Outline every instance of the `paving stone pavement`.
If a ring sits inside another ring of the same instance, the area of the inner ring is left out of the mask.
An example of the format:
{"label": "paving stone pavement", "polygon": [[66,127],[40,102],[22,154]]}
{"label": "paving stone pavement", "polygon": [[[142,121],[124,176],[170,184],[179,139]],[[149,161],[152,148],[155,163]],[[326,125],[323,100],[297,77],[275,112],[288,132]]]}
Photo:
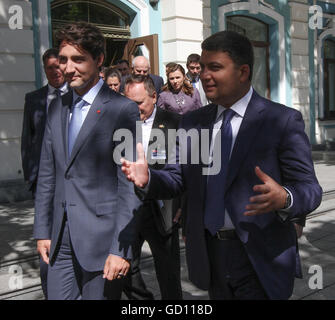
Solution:
{"label": "paving stone pavement", "polygon": [[[299,245],[304,279],[296,279],[292,300],[335,300],[335,161],[317,160],[315,164],[316,173],[324,191],[328,194],[319,209],[308,217],[303,235],[299,240]],[[38,267],[38,261],[35,250],[35,242],[32,237],[33,211],[33,202],[30,200],[16,203],[0,204],[0,299],[19,300],[39,300],[43,298],[40,286]],[[208,300],[207,292],[200,290],[191,284],[188,278],[183,241],[181,239],[181,265],[183,297],[188,300]],[[143,256],[141,264],[143,276],[146,283],[153,292],[156,299],[160,299],[160,295],[150,250],[146,242],[143,248]],[[23,284],[22,289],[18,288],[12,276],[19,276],[22,271]]]}

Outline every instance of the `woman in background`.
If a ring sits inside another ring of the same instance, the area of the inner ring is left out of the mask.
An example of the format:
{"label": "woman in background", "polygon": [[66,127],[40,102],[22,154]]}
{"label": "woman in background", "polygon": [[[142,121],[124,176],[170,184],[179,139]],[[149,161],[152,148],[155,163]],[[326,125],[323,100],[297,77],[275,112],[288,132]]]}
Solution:
{"label": "woman in background", "polygon": [[105,72],[105,81],[108,86],[113,90],[117,92],[121,91],[120,90],[121,82],[121,73],[118,69],[114,67],[109,67]]}
{"label": "woman in background", "polygon": [[179,64],[169,64],[166,69],[167,83],[163,86],[162,91],[158,97],[157,106],[163,109],[181,114],[183,114],[189,111],[198,109],[202,106],[201,103],[200,95],[197,89],[193,87],[189,81],[186,77],[184,68]]}

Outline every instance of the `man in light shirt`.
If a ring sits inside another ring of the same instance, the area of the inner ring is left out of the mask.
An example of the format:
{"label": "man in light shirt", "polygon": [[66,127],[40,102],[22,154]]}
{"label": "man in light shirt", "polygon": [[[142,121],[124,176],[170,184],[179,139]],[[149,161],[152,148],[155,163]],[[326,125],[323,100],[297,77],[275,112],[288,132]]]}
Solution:
{"label": "man in light shirt", "polygon": [[[319,206],[322,196],[322,190],[315,175],[308,138],[304,131],[304,123],[300,112],[259,96],[251,86],[253,70],[253,48],[248,38],[233,31],[222,31],[211,36],[202,43],[201,66],[200,78],[207,98],[214,103],[185,115],[179,126],[186,130],[197,130],[200,135],[203,130],[210,131],[213,154],[213,166],[208,168],[208,162],[172,164],[165,166],[163,170],[148,170],[142,146],[138,145],[139,160],[135,163],[124,160],[122,170],[148,199],[172,198],[187,189],[186,246],[186,256],[190,280],[201,289],[208,290],[211,299],[287,299],[292,295],[295,277],[301,277],[300,259],[297,244],[297,237],[292,219],[304,217]],[[195,150],[186,143],[180,147],[189,154]]]}
{"label": "man in light shirt", "polygon": [[204,106],[210,103],[210,102],[207,98],[201,83],[200,78],[201,69],[200,62],[200,55],[193,53],[188,56],[186,66],[188,70],[186,74],[187,77],[190,81],[193,87],[197,89],[199,92],[201,100],[202,106]]}
{"label": "man in light shirt", "polygon": [[[140,211],[137,216],[139,228],[139,234],[138,239],[133,246],[133,256],[131,269],[124,290],[129,299],[154,299],[153,295],[147,288],[142,278],[140,268],[141,249],[145,240],[147,241],[151,249],[153,256],[157,278],[159,285],[162,299],[175,300],[182,299],[182,292],[180,278],[180,260],[179,247],[178,224],[174,222],[174,216],[179,206],[178,199],[172,200],[152,200],[144,201]],[[180,118],[178,114],[169,112],[156,107],[157,94],[155,90],[154,84],[150,76],[140,75],[133,75],[126,80],[125,89],[125,95],[130,99],[137,103],[140,113],[140,117],[142,121],[142,142],[146,156],[149,160],[150,168],[157,169],[163,168],[170,151],[175,145],[175,134],[171,134],[171,130],[177,130]],[[157,131],[162,135],[156,137]]]}
{"label": "man in light shirt", "polygon": [[[100,30],[91,24],[82,22],[68,25],[58,31],[56,36],[59,44],[59,66],[70,88],[69,92],[60,99],[54,99],[49,108],[42,148],[35,206],[34,237],[37,241],[37,250],[48,265],[48,300],[92,300],[121,299],[123,280],[129,269],[131,258],[130,245],[135,237],[135,229],[131,222],[136,212],[136,206],[141,203],[136,197],[132,186],[123,175],[119,163],[114,160],[114,152],[120,143],[114,140],[114,133],[122,130],[136,137],[136,121],[140,119],[137,104],[110,89],[98,75],[105,56],[105,40]],[[125,155],[134,154],[134,142],[125,143]]]}
{"label": "man in light shirt", "polygon": [[[32,192],[33,198],[35,198],[36,189],[39,165],[41,150],[45,127],[46,120],[49,106],[52,100],[63,95],[67,92],[67,85],[64,80],[64,77],[59,67],[58,54],[58,49],[52,48],[45,51],[42,58],[45,73],[48,83],[41,88],[32,92],[26,94],[25,99],[23,123],[21,138],[21,148],[22,166],[24,174],[24,178],[28,185],[29,190]],[[40,271],[42,290],[46,299],[47,297],[47,266],[41,258],[40,261]]]}

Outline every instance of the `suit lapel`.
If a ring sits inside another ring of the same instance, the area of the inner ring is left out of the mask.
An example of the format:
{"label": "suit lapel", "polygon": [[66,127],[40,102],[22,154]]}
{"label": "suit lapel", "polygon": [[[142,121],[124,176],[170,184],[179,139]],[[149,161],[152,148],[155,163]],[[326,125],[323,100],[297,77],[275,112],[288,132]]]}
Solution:
{"label": "suit lapel", "polygon": [[74,145],[72,152],[70,156],[69,165],[71,164],[85,142],[92,131],[96,124],[106,111],[105,103],[110,100],[109,90],[110,90],[108,86],[104,84],[94,100],[86,117],[79,132]]}
{"label": "suit lapel", "polygon": [[225,189],[227,193],[227,191],[236,176],[243,161],[247,156],[247,154],[251,146],[256,134],[261,126],[261,124],[264,120],[264,112],[263,112],[266,107],[264,98],[261,98],[254,90],[254,92],[246,110],[245,114],[243,119],[233,148],[231,157],[229,163],[227,180]]}
{"label": "suit lapel", "polygon": [[[201,197],[205,197],[207,184],[207,180],[208,176],[204,174],[203,170],[208,166],[201,160],[206,160],[201,158],[201,151],[204,147],[203,142],[207,145],[206,148],[206,153],[209,156],[210,147],[213,129],[213,128],[217,114],[218,106],[213,104],[203,107],[205,111],[201,116],[199,120],[199,148],[199,153],[200,165],[193,166],[195,170],[196,169],[195,173],[198,177],[194,177],[194,181],[200,181],[200,187],[199,185],[201,191],[199,195]],[[201,130],[209,130],[209,137],[208,141],[201,141]]]}

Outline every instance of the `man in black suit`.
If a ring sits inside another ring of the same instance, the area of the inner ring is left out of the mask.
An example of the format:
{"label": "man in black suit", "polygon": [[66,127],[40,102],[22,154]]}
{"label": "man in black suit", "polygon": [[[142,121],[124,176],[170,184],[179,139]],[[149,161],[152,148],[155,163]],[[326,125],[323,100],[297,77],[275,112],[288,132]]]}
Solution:
{"label": "man in black suit", "polygon": [[48,81],[48,84],[37,90],[26,94],[25,99],[23,125],[21,139],[21,147],[22,165],[24,174],[24,178],[33,194],[35,197],[37,179],[41,149],[45,126],[48,107],[52,99],[56,97],[59,93],[62,95],[67,92],[67,86],[64,82],[64,77],[59,67],[58,56],[58,49],[51,48],[46,51],[43,56],[43,62],[45,74]]}
{"label": "man in black suit", "polygon": [[[139,236],[137,243],[133,246],[133,251],[132,270],[124,290],[129,299],[154,299],[152,293],[147,289],[143,280],[139,269],[141,249],[145,239],[148,242],[152,252],[154,260],[157,278],[159,285],[162,299],[182,299],[182,293],[180,279],[180,265],[179,244],[178,227],[173,218],[177,208],[177,201],[171,200],[150,200],[143,203],[140,213],[136,216],[139,220],[138,226]],[[152,169],[161,169],[167,161],[167,158],[175,144],[175,131],[173,135],[170,130],[177,130],[180,118],[178,114],[165,111],[159,108],[155,107],[157,96],[153,81],[149,76],[137,75],[133,75],[126,80],[125,89],[125,95],[130,99],[137,103],[140,111],[140,115],[142,122],[142,139],[146,155]]]}
{"label": "man in black suit", "polygon": [[[58,55],[58,49],[51,48],[44,53],[42,58],[46,77],[49,83],[42,88],[26,94],[25,99],[23,125],[21,139],[21,147],[22,165],[24,174],[24,178],[32,192],[33,198],[35,197],[36,188],[39,165],[41,149],[47,114],[47,110],[52,99],[54,99],[58,94],[62,95],[67,92],[67,83],[64,84],[64,77],[59,68]],[[42,289],[45,296],[47,299],[47,291],[46,287],[47,279],[47,270],[48,266],[40,258],[40,272]]]}

